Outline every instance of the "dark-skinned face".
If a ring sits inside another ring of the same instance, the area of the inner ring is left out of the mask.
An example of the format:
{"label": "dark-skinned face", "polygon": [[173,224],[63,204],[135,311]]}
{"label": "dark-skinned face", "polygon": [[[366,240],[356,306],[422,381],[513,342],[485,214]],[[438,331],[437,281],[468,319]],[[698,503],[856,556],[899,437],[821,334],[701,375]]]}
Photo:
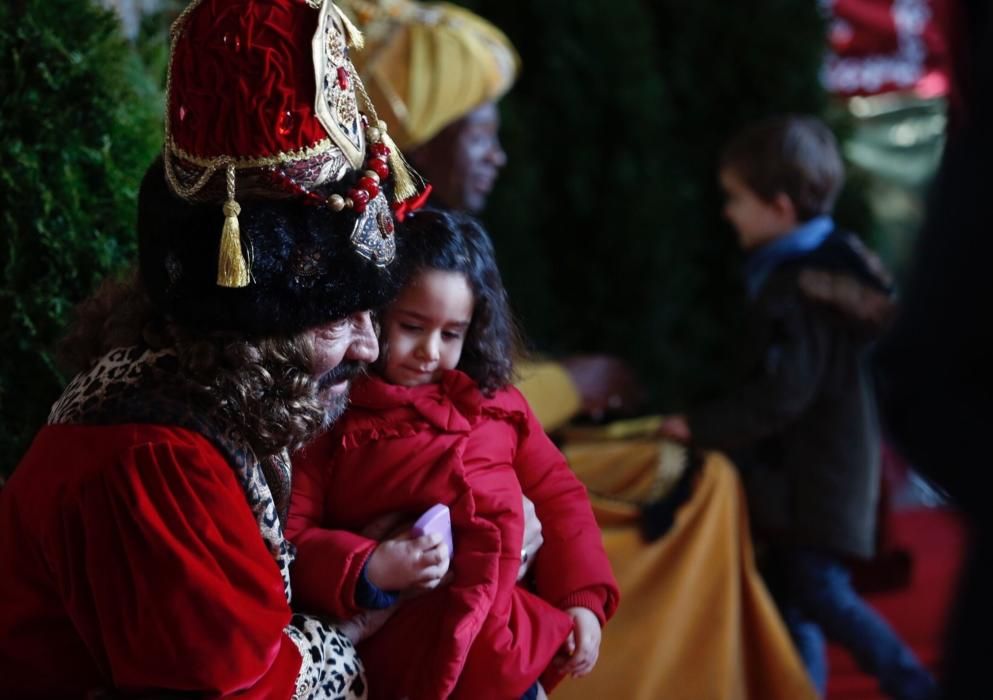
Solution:
{"label": "dark-skinned face", "polygon": [[447,207],[475,214],[483,209],[501,168],[507,163],[507,157],[498,139],[499,115],[495,102],[488,102],[446,127],[431,140],[411,152],[409,156],[414,165],[433,187],[435,196]]}

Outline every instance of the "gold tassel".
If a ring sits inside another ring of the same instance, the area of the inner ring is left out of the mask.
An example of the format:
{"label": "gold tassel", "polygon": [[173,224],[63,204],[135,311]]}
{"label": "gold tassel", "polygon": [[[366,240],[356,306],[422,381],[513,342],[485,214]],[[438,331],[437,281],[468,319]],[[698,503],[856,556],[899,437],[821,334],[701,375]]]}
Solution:
{"label": "gold tassel", "polygon": [[[415,173],[404,157],[388,133],[387,124],[379,119],[372,102],[359,75],[355,70],[353,65],[349,64],[349,72],[356,89],[357,94],[364,104],[370,118],[370,124],[374,125],[380,133],[379,137],[384,145],[389,149],[389,166],[394,179],[394,201],[398,203],[416,196],[419,192],[418,187],[414,180]],[[424,183],[422,179],[418,177],[423,188]]]}
{"label": "gold tassel", "polygon": [[389,149],[390,153],[388,157],[390,168],[394,178],[394,201],[401,202],[418,194],[418,190],[409,166],[395,143],[386,131],[384,123],[380,122],[379,126],[383,143]]}
{"label": "gold tassel", "polygon": [[250,280],[248,263],[243,255],[238,216],[241,211],[240,205],[235,201],[234,180],[234,165],[228,165],[227,176],[228,200],[222,205],[225,218],[222,230],[219,250],[217,278],[216,282],[218,286],[233,288],[240,288],[248,286]]}
{"label": "gold tassel", "polygon": [[343,24],[345,37],[348,45],[356,50],[361,51],[364,47],[364,37],[362,33],[342,10],[334,3],[332,6],[336,11]]}

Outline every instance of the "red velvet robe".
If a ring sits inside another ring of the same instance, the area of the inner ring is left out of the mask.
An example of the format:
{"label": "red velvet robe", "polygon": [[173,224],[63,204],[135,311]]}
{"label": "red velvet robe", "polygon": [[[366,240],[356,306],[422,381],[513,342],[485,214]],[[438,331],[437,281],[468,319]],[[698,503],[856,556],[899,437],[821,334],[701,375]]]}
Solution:
{"label": "red velvet robe", "polygon": [[[356,381],[351,393],[351,407],[335,428],[294,458],[294,481],[287,535],[298,548],[292,575],[297,608],[346,617],[359,611],[354,594],[363,567],[377,543],[355,534],[379,515],[400,512],[415,517],[437,502],[450,507],[454,533],[453,583],[406,602],[378,633],[358,647],[368,674],[371,698],[517,698],[541,676],[547,688],[559,680],[548,665],[573,627],[563,608],[587,606],[604,622],[617,606],[618,592],[585,490],[535,419],[521,393],[510,387],[487,399],[465,374],[447,371],[440,383],[413,388],[394,386],[370,376]],[[533,569],[535,593],[516,584],[523,536],[522,492],[535,502],[545,541]]]}
{"label": "red velvet robe", "polygon": [[279,570],[260,536],[258,525],[232,468],[206,438],[189,430],[152,425],[125,424],[108,426],[60,425],[44,427],[0,495],[0,698],[82,698],[92,689],[116,687],[126,692],[160,688],[192,691],[203,697],[288,698],[292,695],[302,660],[297,646],[284,632],[291,616]]}

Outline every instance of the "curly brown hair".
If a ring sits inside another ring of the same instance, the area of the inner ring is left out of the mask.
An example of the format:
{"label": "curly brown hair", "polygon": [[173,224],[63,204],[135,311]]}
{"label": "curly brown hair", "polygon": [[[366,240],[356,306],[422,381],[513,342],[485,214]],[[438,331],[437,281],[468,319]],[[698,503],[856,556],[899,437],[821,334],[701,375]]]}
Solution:
{"label": "curly brown hair", "polygon": [[181,376],[191,388],[194,405],[207,415],[217,415],[227,424],[235,427],[252,448],[259,460],[284,450],[295,451],[314,438],[342,407],[334,406],[329,409],[318,396],[318,381],[310,374],[315,360],[312,335],[306,332],[288,337],[254,338],[232,332],[204,332],[186,328],[166,319],[154,308],[136,272],[121,279],[108,279],[95,293],[76,308],[74,322],[59,346],[57,356],[61,367],[70,374],[87,370],[112,348],[143,344],[155,350],[171,349],[176,352]]}
{"label": "curly brown hair", "polygon": [[[523,339],[510,307],[509,299],[500,275],[493,246],[487,233],[476,220],[465,214],[425,208],[408,217],[403,226],[403,235],[398,238],[398,253],[401,260],[399,278],[405,286],[424,270],[438,270],[462,274],[473,293],[473,313],[457,368],[473,379],[486,397],[514,382],[514,361],[526,358]],[[389,352],[389,343],[381,342],[380,362],[373,367],[383,367]]]}

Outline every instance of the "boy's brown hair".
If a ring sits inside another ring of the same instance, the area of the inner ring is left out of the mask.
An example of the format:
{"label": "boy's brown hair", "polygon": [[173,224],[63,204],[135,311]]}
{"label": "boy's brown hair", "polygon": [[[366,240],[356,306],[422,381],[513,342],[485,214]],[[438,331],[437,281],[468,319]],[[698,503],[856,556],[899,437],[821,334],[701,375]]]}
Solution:
{"label": "boy's brown hair", "polygon": [[794,205],[798,221],[802,222],[831,212],[844,180],[844,169],[836,140],[829,128],[820,120],[811,116],[789,114],[771,117],[746,126],[733,137],[723,151],[720,163],[721,170],[731,170],[762,200],[771,201],[780,193],[786,194]]}

